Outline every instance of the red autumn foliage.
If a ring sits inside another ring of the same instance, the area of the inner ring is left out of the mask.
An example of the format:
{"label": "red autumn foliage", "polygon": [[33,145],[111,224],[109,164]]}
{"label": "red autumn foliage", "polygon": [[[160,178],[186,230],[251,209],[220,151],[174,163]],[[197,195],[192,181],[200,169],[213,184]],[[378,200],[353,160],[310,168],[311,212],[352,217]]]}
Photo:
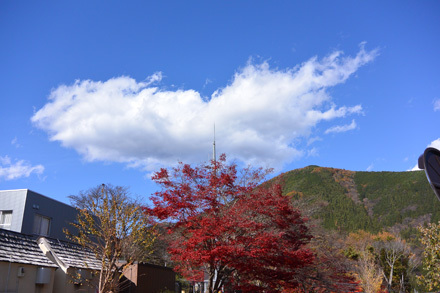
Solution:
{"label": "red autumn foliage", "polygon": [[312,238],[299,211],[292,207],[290,199],[282,195],[280,186],[276,184],[265,187],[257,186],[267,174],[265,170],[247,168],[238,173],[236,165],[226,165],[226,158],[223,154],[219,161],[215,161],[210,164],[193,167],[182,163],[170,171],[162,169],[153,176],[153,180],[162,186],[162,190],[156,193],[152,199],[154,206],[147,211],[159,220],[168,222],[170,238],[168,250],[173,260],[177,265],[176,269],[187,278],[199,281],[204,271],[209,279],[209,292],[217,292],[227,283],[244,292],[266,291],[270,292],[299,287],[301,279],[297,274],[313,263],[314,254],[305,246]]}

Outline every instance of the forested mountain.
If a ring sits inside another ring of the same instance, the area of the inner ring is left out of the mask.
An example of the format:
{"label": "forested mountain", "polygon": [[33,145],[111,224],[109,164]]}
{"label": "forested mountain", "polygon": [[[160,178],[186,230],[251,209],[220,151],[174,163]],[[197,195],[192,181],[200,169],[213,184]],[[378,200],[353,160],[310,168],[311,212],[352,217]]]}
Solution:
{"label": "forested mountain", "polygon": [[[180,273],[188,279],[199,277],[200,255],[209,256],[202,259],[220,259],[209,266],[219,265],[225,275],[232,271],[236,272],[243,265],[242,278],[235,286],[243,288],[268,284],[274,288],[295,288],[302,292],[353,292],[362,288],[363,292],[425,292],[432,291],[431,282],[438,280],[435,270],[426,255],[426,243],[437,245],[435,230],[428,224],[425,230],[416,228],[430,222],[438,222],[440,218],[440,202],[432,191],[423,171],[413,172],[357,172],[339,169],[311,166],[284,173],[258,186],[260,178],[265,177],[261,170],[244,172],[244,179],[236,180],[236,169],[223,166],[221,161],[215,162],[221,168],[215,169],[205,165],[192,169],[188,166],[181,165],[172,181],[159,181],[167,185],[160,197],[156,199],[157,206],[149,211],[158,216],[168,213],[172,216],[189,215],[195,211],[200,213],[185,220],[185,226],[172,226],[173,222],[167,222],[169,233],[163,233],[155,248],[154,262],[160,264],[171,263],[188,265]],[[297,235],[303,240],[301,246],[294,242],[278,246],[283,239],[299,239]],[[260,268],[269,268],[272,272],[254,270],[248,275],[249,262]],[[170,177],[167,171],[156,174],[155,181]],[[213,268],[209,288],[216,286],[213,280],[219,269]],[[302,253],[313,258],[292,260]],[[266,276],[286,276],[279,280],[271,279],[265,280]],[[269,265],[265,265],[265,251],[275,252],[267,257]],[[301,214],[291,207],[284,196],[288,197]],[[236,182],[247,182],[245,189]],[[278,186],[272,183],[281,183],[282,195]],[[286,257],[292,250],[295,257]],[[311,220],[304,223],[302,216]],[[288,247],[283,253],[281,247]],[[305,251],[297,252],[298,247]],[[247,282],[241,280],[260,280]],[[189,267],[189,258],[193,263]],[[192,200],[188,206],[188,199]]]}
{"label": "forested mountain", "polygon": [[281,180],[284,194],[291,197],[309,208],[317,209],[313,216],[321,220],[323,228],[334,229],[349,232],[361,229],[372,232],[377,232],[383,228],[388,228],[403,235],[411,233],[415,227],[426,222],[437,222],[440,218],[440,202],[436,197],[431,188],[423,171],[405,172],[359,172],[315,166],[309,166],[304,168],[290,171],[278,176],[272,180]]}

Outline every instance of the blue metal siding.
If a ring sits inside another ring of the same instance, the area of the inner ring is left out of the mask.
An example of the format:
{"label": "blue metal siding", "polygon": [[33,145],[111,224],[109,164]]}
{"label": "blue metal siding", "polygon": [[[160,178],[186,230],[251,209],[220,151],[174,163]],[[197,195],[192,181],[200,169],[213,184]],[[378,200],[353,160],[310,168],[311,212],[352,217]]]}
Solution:
{"label": "blue metal siding", "polygon": [[33,234],[34,220],[36,214],[47,217],[51,219],[49,237],[60,239],[66,239],[62,228],[71,228],[70,223],[75,221],[77,213],[76,209],[66,204],[57,201],[32,191],[28,189],[23,225],[22,233],[29,234]]}
{"label": "blue metal siding", "polygon": [[0,191],[0,211],[12,211],[11,231],[17,232],[30,235],[34,234],[33,230],[34,226],[35,215],[38,214],[42,216],[50,218],[50,229],[48,237],[64,240],[66,239],[62,228],[73,228],[68,224],[76,220],[77,213],[76,209],[68,205],[50,198],[27,189],[22,189],[20,190],[8,190]]}

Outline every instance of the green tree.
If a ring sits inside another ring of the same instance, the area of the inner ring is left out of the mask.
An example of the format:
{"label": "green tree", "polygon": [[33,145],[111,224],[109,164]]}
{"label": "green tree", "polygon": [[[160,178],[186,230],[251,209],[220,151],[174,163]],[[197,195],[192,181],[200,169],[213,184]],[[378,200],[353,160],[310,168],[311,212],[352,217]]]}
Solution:
{"label": "green tree", "polygon": [[70,224],[76,229],[77,233],[65,230],[66,235],[73,241],[92,251],[101,262],[101,269],[99,273],[99,282],[98,286],[99,292],[118,292],[119,280],[122,276],[121,272],[135,261],[144,261],[150,253],[155,237],[154,231],[142,209],[140,204],[130,198],[127,188],[103,184],[76,195],[69,196],[72,204],[78,211],[77,221]]}
{"label": "green tree", "polygon": [[423,254],[423,263],[424,274],[419,277],[419,281],[422,285],[426,286],[426,289],[430,291],[436,290],[440,290],[440,222],[436,223],[438,224],[432,223],[425,227],[420,227],[419,230],[421,234],[420,242],[425,246]]}

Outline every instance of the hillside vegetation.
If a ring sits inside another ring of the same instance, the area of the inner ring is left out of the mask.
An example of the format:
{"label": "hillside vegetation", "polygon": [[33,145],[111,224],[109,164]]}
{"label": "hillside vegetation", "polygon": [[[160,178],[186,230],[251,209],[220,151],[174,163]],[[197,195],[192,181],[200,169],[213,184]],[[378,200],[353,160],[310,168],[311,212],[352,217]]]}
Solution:
{"label": "hillside vegetation", "polygon": [[423,171],[407,172],[357,172],[339,169],[314,166],[310,166],[303,168],[281,174],[275,179],[281,179],[284,194],[300,201],[307,202],[309,207],[319,207],[318,212],[314,213],[314,217],[320,219],[324,228],[350,232],[361,229],[372,232],[377,232],[384,228],[392,229],[402,234],[426,222],[435,222],[440,220],[440,203],[432,191]]}

